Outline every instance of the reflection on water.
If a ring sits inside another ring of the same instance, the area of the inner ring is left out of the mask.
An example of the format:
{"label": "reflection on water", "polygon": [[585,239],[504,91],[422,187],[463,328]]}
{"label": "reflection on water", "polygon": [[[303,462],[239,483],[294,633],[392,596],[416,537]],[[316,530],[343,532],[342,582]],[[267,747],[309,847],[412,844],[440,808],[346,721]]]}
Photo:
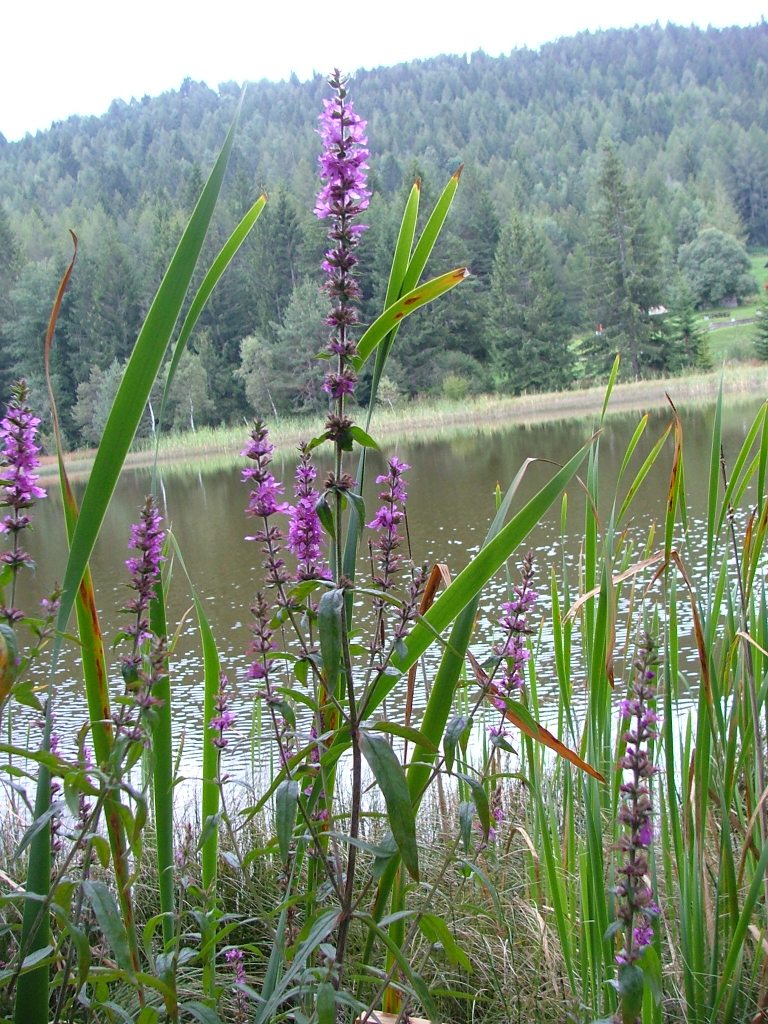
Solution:
{"label": "reflection on water", "polygon": [[[553,463],[561,464],[590,439],[593,425],[581,420],[463,434],[450,440],[402,442],[383,454],[371,454],[365,498],[370,520],[377,504],[375,474],[382,471],[385,456],[394,454],[410,464],[408,520],[414,562],[446,562],[454,577],[480,547],[493,514],[496,487],[506,488],[529,457],[539,459],[527,467],[512,504],[513,513],[551,476]],[[238,735],[227,752],[228,762],[251,767],[251,730],[258,730],[260,707],[247,676],[250,604],[260,581],[258,547],[243,540],[250,527],[243,514],[248,495],[236,463],[226,468],[218,467],[168,472],[162,484],[167,517],[217,638],[223,668],[237,683]],[[565,530],[561,535],[561,507],[558,503],[533,531],[525,545],[535,551],[536,581],[541,597],[533,624],[543,623],[536,641],[536,668],[545,719],[555,717],[559,697],[549,621],[550,573],[567,577],[573,600],[577,595],[585,509],[584,489],[575,482],[568,491]],[[194,779],[203,740],[201,661],[195,626],[189,613],[190,589],[179,566],[174,564],[169,597],[169,622],[181,624],[172,662],[173,720],[178,740],[184,734],[183,771]],[[125,566],[129,531],[149,486],[149,471],[129,470],[123,475],[91,562],[104,633],[110,638],[125,622],[120,610],[127,597]],[[702,552],[695,536],[705,517],[712,409],[696,408],[682,413],[685,442],[686,487],[693,528],[685,558],[702,580]],[[26,578],[20,598],[28,609],[63,576],[67,548],[55,486],[49,488],[51,497],[37,507],[31,547],[38,566],[35,576]],[[642,557],[650,531],[662,522],[672,451],[670,442],[634,500],[625,538],[628,563]],[[634,414],[609,416],[601,438],[600,467],[603,500],[598,511],[604,524],[609,519],[616,476],[640,416]],[[59,731],[77,728],[87,716],[75,651],[71,649],[59,667],[55,698]],[[495,617],[507,591],[502,577],[488,587],[481,606],[474,651],[481,660],[491,652]],[[733,460],[759,407],[755,402],[731,405],[726,411],[724,429],[726,457]],[[620,496],[668,423],[668,416],[654,412],[620,491]],[[285,456],[276,470],[290,492],[294,461]],[[629,610],[630,591],[624,592],[618,620]],[[415,700],[415,725],[424,703],[424,688]],[[577,676],[570,681],[578,707],[581,681]],[[695,681],[693,642],[689,626],[691,678]],[[402,713],[393,697],[387,709],[392,718]],[[578,632],[574,633],[574,664],[579,664]],[[113,669],[114,693],[120,692],[119,670]],[[426,661],[426,686],[434,665]],[[27,725],[23,713],[17,717],[21,728]],[[110,651],[116,666],[121,651]]]}

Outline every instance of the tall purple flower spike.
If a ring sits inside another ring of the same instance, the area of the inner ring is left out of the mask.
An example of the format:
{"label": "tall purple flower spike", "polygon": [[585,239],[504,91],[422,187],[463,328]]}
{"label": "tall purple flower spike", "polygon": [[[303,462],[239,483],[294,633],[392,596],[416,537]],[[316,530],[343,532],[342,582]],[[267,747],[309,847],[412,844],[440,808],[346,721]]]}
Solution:
{"label": "tall purple flower spike", "polygon": [[323,185],[317,196],[315,213],[318,218],[332,220],[328,235],[330,243],[322,265],[327,276],[326,287],[333,306],[326,321],[333,331],[328,347],[330,353],[337,356],[337,368],[326,375],[323,387],[333,400],[339,403],[354,392],[357,376],[347,362],[356,352],[355,342],[348,337],[348,329],[359,321],[353,304],[359,297],[360,291],[352,273],[358,261],[354,251],[365,226],[353,221],[368,208],[371,193],[367,186],[368,157],[366,123],[355,111],[352,102],[347,99],[346,79],[336,70],[328,81],[335,94],[332,99],[324,101],[324,109],[319,118],[319,133],[323,143],[323,152],[319,158],[320,174]]}
{"label": "tall purple flower spike", "polygon": [[400,526],[405,518],[405,506],[407,495],[403,475],[411,467],[393,456],[388,462],[388,473],[376,476],[376,482],[387,486],[378,496],[383,503],[372,521],[367,524],[369,528],[377,531],[379,535],[375,545],[375,550],[377,555],[378,571],[373,580],[385,591],[392,585],[391,576],[401,568],[402,562],[398,549],[401,543]]}
{"label": "tall purple flower spike", "polygon": [[660,912],[647,879],[649,870],[648,853],[653,841],[653,808],[649,781],[659,769],[651,761],[646,745],[658,737],[656,728],[658,720],[652,704],[656,697],[655,672],[656,654],[653,639],[646,636],[634,664],[634,677],[628,698],[620,703],[620,712],[623,720],[629,720],[629,725],[623,735],[626,745],[624,756],[619,760],[619,768],[625,772],[625,779],[620,788],[622,798],[617,820],[625,827],[617,847],[623,852],[623,861],[618,870],[621,880],[615,890],[618,900],[618,916],[624,924],[624,945],[615,958],[620,965],[636,963],[653,939],[653,919]]}
{"label": "tall purple flower spike", "polygon": [[[29,390],[25,380],[19,380],[12,387],[10,400],[0,424],[0,439],[2,446],[0,453],[0,506],[9,510],[0,522],[0,533],[9,534],[13,540],[12,547],[0,555],[0,561],[10,567],[14,576],[22,566],[33,567],[32,558],[20,543],[19,534],[31,524],[29,511],[38,499],[46,497],[46,491],[38,485],[39,447],[37,443],[37,431],[40,421],[28,407]],[[18,609],[2,606],[0,610],[0,618],[12,625],[24,616]]]}
{"label": "tall purple flower spike", "polygon": [[296,505],[289,507],[289,524],[286,541],[287,548],[297,559],[296,580],[327,579],[331,577],[330,570],[322,558],[321,545],[323,534],[319,516],[316,510],[319,493],[313,486],[317,471],[310,461],[310,453],[301,445],[300,457],[295,474],[295,489]]}

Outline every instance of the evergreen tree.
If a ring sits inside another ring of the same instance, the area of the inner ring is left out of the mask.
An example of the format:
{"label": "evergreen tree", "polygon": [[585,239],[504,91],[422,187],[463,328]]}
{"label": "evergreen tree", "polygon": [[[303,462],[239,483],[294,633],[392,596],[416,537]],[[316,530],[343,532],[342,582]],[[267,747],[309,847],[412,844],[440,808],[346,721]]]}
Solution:
{"label": "evergreen tree", "polygon": [[688,368],[707,369],[711,367],[711,360],[708,349],[706,330],[702,324],[700,316],[696,313],[694,300],[689,288],[683,288],[676,298],[672,311],[665,321],[663,327],[667,351],[665,362],[667,371],[676,373]]}
{"label": "evergreen tree", "polygon": [[490,293],[490,310],[486,322],[491,354],[491,364],[498,389],[516,394],[526,391],[558,390],[566,387],[572,378],[571,358],[568,349],[569,332],[564,297],[558,287],[546,243],[534,226],[516,216],[503,228],[493,264]]}
{"label": "evergreen tree", "polygon": [[755,352],[758,358],[763,361],[768,361],[768,294],[766,294],[756,312],[756,317],[754,341]]}
{"label": "evergreen tree", "polygon": [[627,181],[623,166],[614,147],[608,143],[603,149],[592,220],[588,251],[590,271],[589,302],[597,329],[584,353],[593,359],[597,371],[608,371],[617,351],[627,356],[632,374],[637,378],[650,369],[664,369],[661,348],[649,311],[660,302],[660,287],[656,277],[658,254],[649,234],[636,196]]}

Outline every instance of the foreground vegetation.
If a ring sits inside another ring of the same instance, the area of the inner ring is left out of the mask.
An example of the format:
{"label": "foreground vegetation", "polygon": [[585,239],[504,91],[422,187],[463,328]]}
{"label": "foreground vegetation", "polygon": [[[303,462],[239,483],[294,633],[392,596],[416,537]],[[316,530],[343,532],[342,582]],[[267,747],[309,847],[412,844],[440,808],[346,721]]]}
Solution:
{"label": "foreground vegetation", "polygon": [[[125,627],[116,638],[103,637],[89,562],[116,484],[171,342],[173,356],[159,404],[161,410],[199,313],[265,204],[257,200],[187,300],[233,143],[233,126],[142,327],[112,405],[80,505],[70,488],[50,371],[54,330],[72,266],[63,279],[46,340],[45,361],[69,550],[64,577],[36,615],[15,607],[18,575],[30,567],[22,542],[39,499],[37,427],[26,382],[17,383],[1,426],[5,549],[0,568],[0,698],[6,735],[0,769],[10,811],[3,863],[0,996],[6,1021],[331,1023],[369,1018],[381,1009],[404,1021],[413,1011],[436,1021],[507,1020],[660,1022],[762,1019],[768,1006],[764,939],[768,912],[768,816],[765,769],[768,626],[763,584],[768,513],[768,403],[763,404],[732,463],[721,453],[722,391],[718,394],[708,466],[686,464],[685,423],[672,401],[660,436],[648,438],[650,417],[641,414],[615,479],[600,474],[620,362],[616,359],[582,448],[543,468],[538,491],[522,503],[530,459],[498,497],[486,539],[465,567],[421,564],[405,543],[408,467],[394,456],[378,478],[380,508],[365,510],[362,495],[373,410],[402,319],[466,283],[465,267],[421,280],[459,184],[453,175],[419,231],[420,189],[408,193],[380,315],[356,332],[357,229],[369,199],[364,128],[337,73],[320,124],[324,150],[316,213],[331,224],[324,268],[331,305],[323,388],[330,398],[328,418],[298,459],[292,500],[284,505],[267,426],[257,421],[242,453],[250,537],[264,587],[250,602],[250,670],[238,683],[228,677],[193,579],[189,580],[201,651],[203,748],[200,790],[176,807],[180,739],[174,736],[173,623],[167,621],[166,595],[186,563],[150,494],[131,531]],[[269,777],[255,779],[246,805],[236,796],[226,761],[235,685],[252,695],[262,730],[272,737]],[[57,666],[63,645],[74,641],[81,656],[87,723],[66,741],[57,730]],[[537,566],[525,545],[529,533],[552,507],[560,510],[562,530],[584,535],[577,565],[564,552]],[[482,591],[499,573],[508,584],[491,643],[473,639]],[[635,521],[636,496],[660,477],[666,480],[659,523]],[[553,662],[560,700],[544,726],[539,682],[545,655]],[[694,473],[707,479],[706,508],[689,508],[685,481]],[[318,489],[311,453],[325,444],[333,467]],[[362,414],[352,397],[368,364],[370,401]],[[429,691],[420,721],[410,714],[417,684]],[[26,738],[14,725],[30,707],[36,718]],[[397,689],[403,716],[383,711]],[[45,664],[42,686],[30,671]]]}

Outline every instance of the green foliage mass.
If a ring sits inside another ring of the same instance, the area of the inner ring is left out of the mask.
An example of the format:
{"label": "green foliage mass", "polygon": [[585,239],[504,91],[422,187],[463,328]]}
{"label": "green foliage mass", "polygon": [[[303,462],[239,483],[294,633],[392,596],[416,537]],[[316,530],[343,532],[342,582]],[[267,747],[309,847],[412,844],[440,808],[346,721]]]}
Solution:
{"label": "green foliage mass", "polygon": [[700,232],[694,240],[680,248],[678,258],[681,270],[689,282],[697,302],[701,305],[719,305],[728,301],[733,302],[756,291],[756,283],[750,272],[750,261],[744,246],[735,238],[715,228],[707,228]]}
{"label": "green foliage mass", "polygon": [[[389,376],[403,395],[443,392],[445,386],[475,391],[505,382],[498,355],[505,347],[501,314],[491,308],[504,289],[498,275],[491,295],[500,237],[520,217],[545,247],[548,283],[539,305],[563,307],[570,333],[588,335],[582,366],[603,371],[617,350],[626,353],[624,371],[639,375],[675,366],[647,313],[649,305],[671,306],[679,272],[690,273],[682,251],[712,231],[752,246],[768,245],[768,30],[765,25],[721,30],[654,26],[581,35],[494,59],[484,54],[448,56],[355,74],[356,106],[368,120],[374,195],[360,255],[363,322],[379,311],[404,195],[418,176],[427,202],[462,162],[466,170],[442,241],[426,272],[438,273],[463,260],[474,279],[414,323],[405,324]],[[55,287],[70,253],[68,227],[81,239],[78,262],[60,322],[54,366],[64,427],[70,441],[86,440],[71,413],[91,370],[124,361],[233,114],[241,90],[231,82],[214,89],[186,79],[178,91],[114,104],[103,118],[74,117],[15,143],[0,142],[0,380],[25,373],[38,391],[41,339]],[[324,230],[312,215],[319,142],[313,126],[326,86],[321,74],[306,82],[255,83],[245,97],[238,139],[208,250],[212,255],[263,186],[271,193],[265,214],[211,299],[192,343],[204,372],[210,405],[200,421],[233,422],[253,412],[241,366],[242,339],[257,336],[273,356],[289,351],[280,339],[296,289],[318,280]],[[629,220],[622,226],[610,216],[607,174],[624,190]],[[622,280],[616,277],[617,255],[626,230],[633,263]],[[524,387],[562,376],[562,366],[548,366]],[[714,300],[711,287],[692,283],[697,302]],[[523,310],[529,331],[536,318],[553,314]],[[742,294],[746,279],[738,275],[731,294]],[[560,346],[560,313],[553,350]],[[614,153],[608,169],[605,145]]]}

